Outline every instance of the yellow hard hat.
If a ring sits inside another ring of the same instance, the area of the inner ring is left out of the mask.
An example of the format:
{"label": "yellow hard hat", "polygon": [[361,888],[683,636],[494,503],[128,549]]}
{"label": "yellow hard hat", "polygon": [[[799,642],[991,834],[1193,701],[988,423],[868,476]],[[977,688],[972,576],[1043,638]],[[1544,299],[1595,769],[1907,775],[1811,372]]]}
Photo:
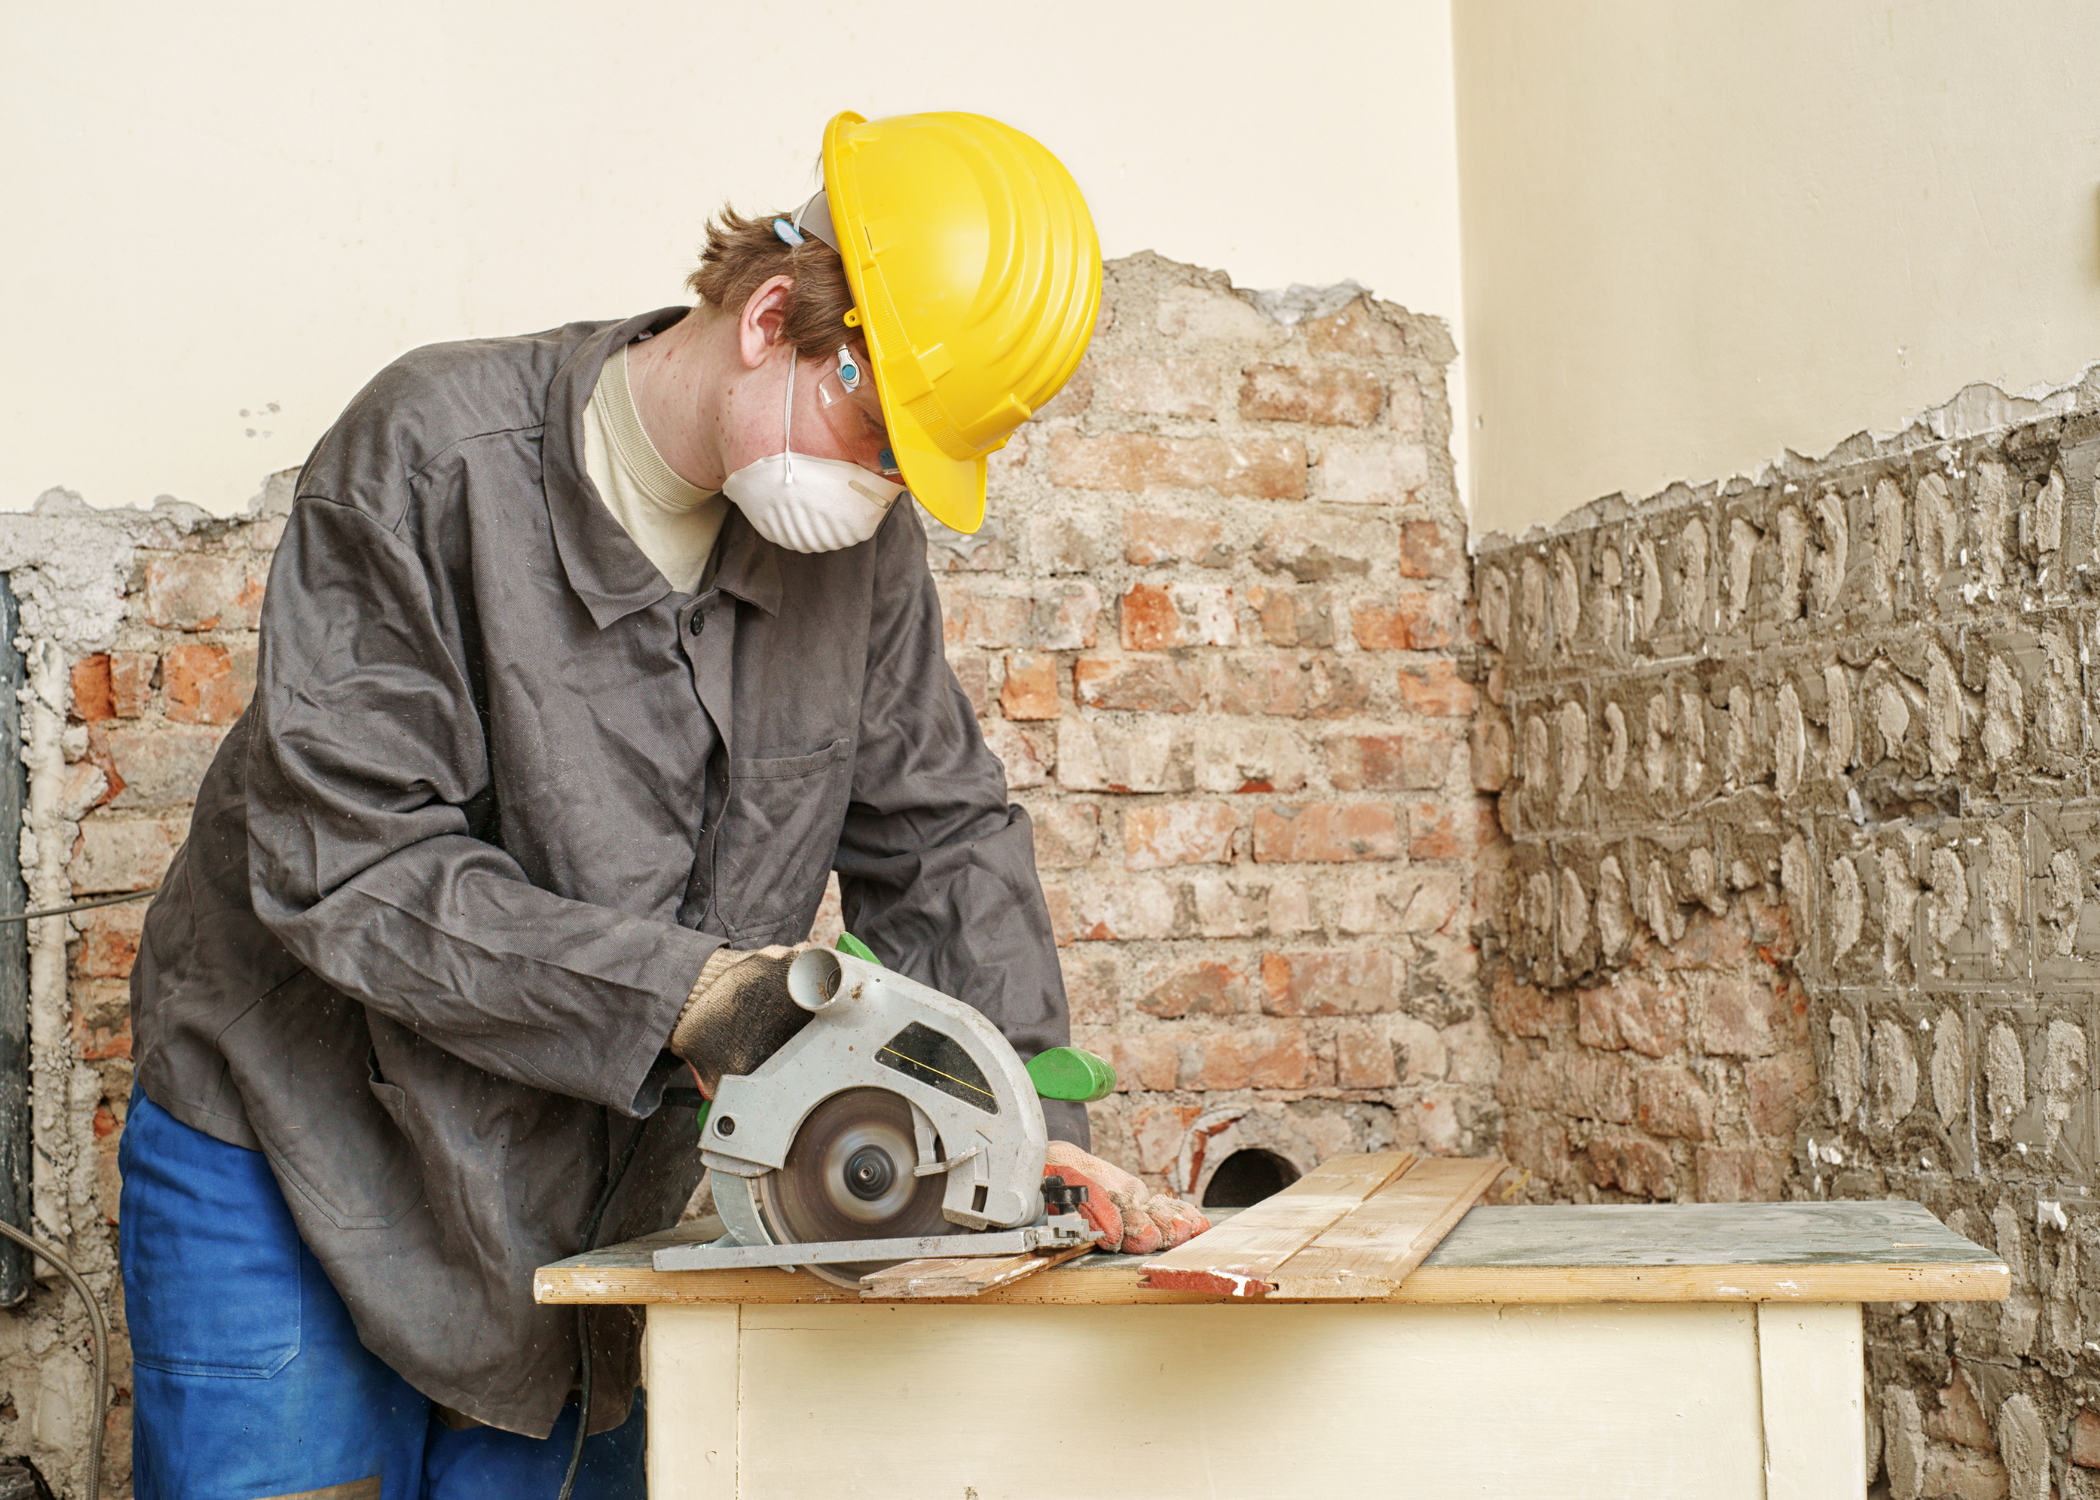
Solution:
{"label": "yellow hard hat", "polygon": [[998,121],[968,113],[924,113],[875,120],[844,111],[829,122],[823,140],[824,204],[849,283],[863,331],[895,458],[908,489],[938,520],[961,532],[976,532],[985,511],[986,457],[1066,384],[1086,350],[1096,319],[1103,280],[1098,239],[1083,196],[1062,163],[1032,138]]}

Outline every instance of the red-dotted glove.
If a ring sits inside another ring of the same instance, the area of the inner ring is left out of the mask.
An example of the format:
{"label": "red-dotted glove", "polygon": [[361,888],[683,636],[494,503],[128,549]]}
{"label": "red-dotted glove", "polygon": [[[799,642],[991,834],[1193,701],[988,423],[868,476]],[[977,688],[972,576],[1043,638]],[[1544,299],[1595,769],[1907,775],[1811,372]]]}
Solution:
{"label": "red-dotted glove", "polygon": [[1043,1173],[1060,1177],[1069,1185],[1083,1185],[1089,1189],[1087,1199],[1077,1207],[1089,1225],[1101,1232],[1100,1249],[1144,1256],[1177,1246],[1212,1227],[1196,1206],[1152,1191],[1137,1177],[1069,1143],[1051,1141]]}

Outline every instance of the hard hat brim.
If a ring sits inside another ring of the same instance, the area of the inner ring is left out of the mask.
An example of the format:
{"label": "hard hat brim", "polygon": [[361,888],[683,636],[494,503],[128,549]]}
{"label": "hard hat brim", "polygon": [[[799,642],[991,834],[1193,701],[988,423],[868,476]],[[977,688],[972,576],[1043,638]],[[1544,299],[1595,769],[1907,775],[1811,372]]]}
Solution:
{"label": "hard hat brim", "polygon": [[926,433],[901,412],[892,412],[887,433],[902,476],[911,494],[934,518],[955,531],[971,534],[980,530],[986,511],[987,465],[984,458],[956,460],[934,445]]}

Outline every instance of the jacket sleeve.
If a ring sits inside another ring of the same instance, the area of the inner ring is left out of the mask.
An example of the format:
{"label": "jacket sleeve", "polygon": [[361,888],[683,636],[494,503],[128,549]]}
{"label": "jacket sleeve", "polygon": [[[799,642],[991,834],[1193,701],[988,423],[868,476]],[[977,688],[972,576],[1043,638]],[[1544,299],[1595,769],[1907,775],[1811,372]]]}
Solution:
{"label": "jacket sleeve", "polygon": [[[1024,1058],[1069,1041],[1069,1017],[1050,919],[1034,863],[1032,827],[1024,809],[1008,803],[1003,767],[991,751],[946,659],[939,599],[925,561],[925,534],[910,506],[900,506],[880,530],[869,647],[850,803],[836,859],[847,926],[891,966],[975,1007],[993,1021]],[[1044,1101],[1051,1136],[1085,1145],[1089,1140],[1083,1107]]]}
{"label": "jacket sleeve", "polygon": [[310,493],[296,502],[266,588],[247,778],[250,893],[258,916],[303,963],[337,989],[482,1070],[634,1114],[654,1108],[662,1079],[647,1080],[693,981],[720,939],[537,889],[504,850],[471,834],[468,808],[489,794],[489,753],[456,631],[437,598],[436,568],[364,508]]}

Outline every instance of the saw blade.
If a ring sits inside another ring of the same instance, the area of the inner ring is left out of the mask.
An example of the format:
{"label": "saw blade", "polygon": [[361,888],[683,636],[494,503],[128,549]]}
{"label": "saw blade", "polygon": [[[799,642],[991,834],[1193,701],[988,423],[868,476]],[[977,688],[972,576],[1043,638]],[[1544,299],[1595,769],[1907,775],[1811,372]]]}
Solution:
{"label": "saw blade", "polygon": [[[902,1096],[880,1088],[859,1087],[829,1097],[803,1121],[781,1167],[756,1179],[758,1207],[768,1233],[776,1244],[919,1237],[960,1232],[942,1214],[945,1174],[914,1177],[917,1155],[911,1107]],[[896,1262],[874,1261],[804,1268],[839,1285],[855,1286],[863,1274]]]}

